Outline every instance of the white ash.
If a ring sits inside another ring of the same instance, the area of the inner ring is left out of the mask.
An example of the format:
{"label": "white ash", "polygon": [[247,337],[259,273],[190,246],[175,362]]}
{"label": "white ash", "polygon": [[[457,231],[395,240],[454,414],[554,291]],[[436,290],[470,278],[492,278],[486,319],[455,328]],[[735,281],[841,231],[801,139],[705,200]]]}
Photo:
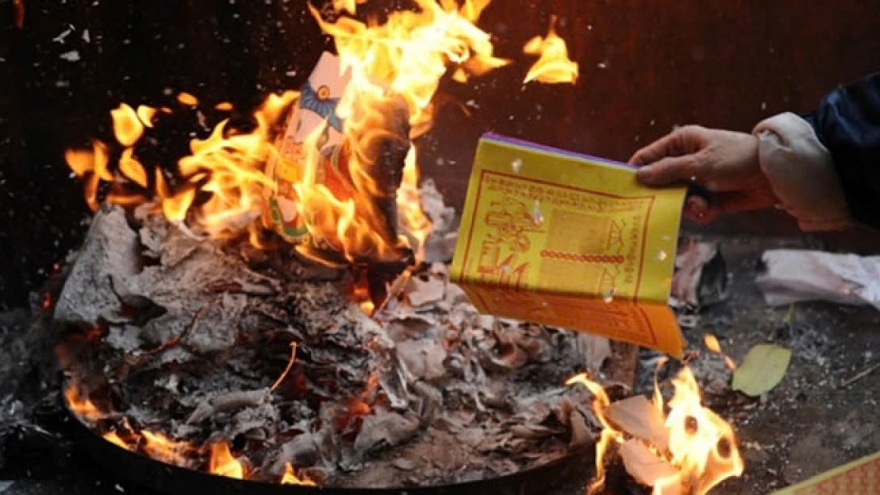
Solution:
{"label": "white ash", "polygon": [[[105,328],[105,337],[77,354],[70,372],[100,404],[121,404],[117,417],[127,417],[134,424],[198,444],[222,438],[254,440],[241,455],[257,463],[266,481],[276,481],[288,462],[337,486],[362,487],[440,484],[505,474],[547,462],[589,445],[602,427],[591,412],[591,396],[581,387],[563,387],[565,379],[585,369],[597,374],[612,353],[606,339],[478,314],[457,285],[450,283],[445,263],[435,263],[406,271],[382,310],[372,319],[346,299],[339,270],[313,269],[292,258],[263,259],[258,268],[245,261],[256,257],[238,243],[198,240],[158,217],[138,215],[130,222],[120,208],[106,208],[98,214],[62,292],[55,322],[65,326]],[[165,311],[142,321],[123,302],[146,300]],[[438,205],[433,225],[451,229],[453,214]],[[270,389],[289,361],[290,342],[297,343],[297,356],[287,376]]]}

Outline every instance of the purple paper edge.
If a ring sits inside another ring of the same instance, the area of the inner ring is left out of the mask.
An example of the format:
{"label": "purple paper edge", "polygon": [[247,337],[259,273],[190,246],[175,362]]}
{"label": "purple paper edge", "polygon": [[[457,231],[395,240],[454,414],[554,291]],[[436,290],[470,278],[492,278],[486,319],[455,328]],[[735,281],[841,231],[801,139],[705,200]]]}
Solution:
{"label": "purple paper edge", "polygon": [[501,143],[505,143],[536,150],[544,151],[568,157],[586,160],[629,170],[635,170],[637,167],[610,159],[602,158],[587,154],[575,152],[540,144],[525,140],[506,136],[490,132],[482,135],[482,138]]}

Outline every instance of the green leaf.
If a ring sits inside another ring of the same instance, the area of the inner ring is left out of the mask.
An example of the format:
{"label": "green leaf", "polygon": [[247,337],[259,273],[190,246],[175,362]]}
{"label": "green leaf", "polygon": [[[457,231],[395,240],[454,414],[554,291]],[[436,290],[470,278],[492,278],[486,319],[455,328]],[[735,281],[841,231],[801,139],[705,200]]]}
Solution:
{"label": "green leaf", "polygon": [[791,358],[791,353],[789,349],[770,344],[757,344],[750,349],[742,363],[733,374],[732,389],[753,397],[759,396],[772,389],[781,381],[784,376]]}

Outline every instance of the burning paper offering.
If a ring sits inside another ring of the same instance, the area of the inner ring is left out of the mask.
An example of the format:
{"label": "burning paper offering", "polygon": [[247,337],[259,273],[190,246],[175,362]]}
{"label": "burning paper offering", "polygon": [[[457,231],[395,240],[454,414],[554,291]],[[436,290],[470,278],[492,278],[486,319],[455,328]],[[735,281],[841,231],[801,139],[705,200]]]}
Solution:
{"label": "burning paper offering", "polygon": [[490,134],[480,140],[470,181],[451,274],[481,312],[579,330],[664,351],[673,356],[681,356],[683,344],[676,318],[667,305],[685,188],[649,189],[636,183],[635,170],[623,164],[554,149]]}

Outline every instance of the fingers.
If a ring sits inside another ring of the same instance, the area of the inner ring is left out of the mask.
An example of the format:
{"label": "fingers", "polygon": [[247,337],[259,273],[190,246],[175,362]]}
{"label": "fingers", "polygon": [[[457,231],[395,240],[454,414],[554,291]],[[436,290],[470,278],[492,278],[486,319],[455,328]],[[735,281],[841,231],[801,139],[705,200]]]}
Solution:
{"label": "fingers", "polygon": [[661,186],[690,181],[695,181],[697,173],[697,155],[691,154],[689,155],[663,158],[649,165],[643,166],[636,171],[637,179],[644,184],[650,186]]}
{"label": "fingers", "polygon": [[629,160],[630,164],[640,167],[651,164],[665,158],[685,155],[696,152],[704,146],[705,141],[704,137],[705,129],[699,126],[685,126],[659,139],[637,151]]}

